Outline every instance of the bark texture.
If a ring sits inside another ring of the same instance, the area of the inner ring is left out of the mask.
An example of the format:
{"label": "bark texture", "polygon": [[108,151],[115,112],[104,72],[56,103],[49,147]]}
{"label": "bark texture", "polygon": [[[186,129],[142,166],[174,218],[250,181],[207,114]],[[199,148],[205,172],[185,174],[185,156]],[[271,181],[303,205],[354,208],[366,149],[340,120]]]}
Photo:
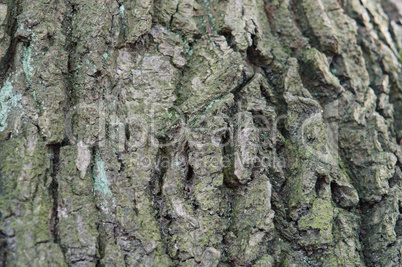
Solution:
{"label": "bark texture", "polygon": [[402,1],[395,0],[84,0],[1,0],[0,9],[0,264],[7,266],[366,266],[402,266]]}

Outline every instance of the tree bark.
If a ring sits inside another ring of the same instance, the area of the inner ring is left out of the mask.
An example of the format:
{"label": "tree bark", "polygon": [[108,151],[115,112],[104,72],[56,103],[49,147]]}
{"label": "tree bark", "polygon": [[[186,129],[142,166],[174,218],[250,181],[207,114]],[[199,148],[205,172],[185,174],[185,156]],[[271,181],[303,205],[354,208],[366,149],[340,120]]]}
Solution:
{"label": "tree bark", "polygon": [[0,6],[0,263],[7,266],[402,266],[402,5],[400,0],[170,0],[2,0]]}

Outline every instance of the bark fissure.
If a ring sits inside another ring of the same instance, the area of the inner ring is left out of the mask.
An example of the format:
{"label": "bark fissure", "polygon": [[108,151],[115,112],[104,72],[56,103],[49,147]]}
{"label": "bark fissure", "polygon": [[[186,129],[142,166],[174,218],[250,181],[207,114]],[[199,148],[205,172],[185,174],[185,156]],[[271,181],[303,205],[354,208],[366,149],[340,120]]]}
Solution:
{"label": "bark fissure", "polygon": [[59,206],[59,194],[58,173],[60,165],[60,149],[63,145],[52,145],[48,146],[50,155],[50,163],[51,169],[50,176],[52,180],[49,187],[49,191],[52,198],[53,204],[51,216],[50,221],[50,230],[52,234],[54,243],[58,244],[58,245],[63,253],[64,261],[67,262],[66,255],[66,251],[60,242],[60,236],[58,230],[59,216],[58,212]]}
{"label": "bark fissure", "polygon": [[10,5],[7,11],[7,18],[8,16],[7,25],[7,33],[11,38],[11,42],[8,48],[6,53],[3,57],[0,62],[0,87],[2,87],[6,81],[9,74],[10,70],[13,66],[13,61],[15,57],[15,52],[17,43],[21,41],[21,39],[16,37],[15,35],[18,27],[17,18],[21,11],[20,4],[19,6],[20,0],[14,0],[10,1]]}

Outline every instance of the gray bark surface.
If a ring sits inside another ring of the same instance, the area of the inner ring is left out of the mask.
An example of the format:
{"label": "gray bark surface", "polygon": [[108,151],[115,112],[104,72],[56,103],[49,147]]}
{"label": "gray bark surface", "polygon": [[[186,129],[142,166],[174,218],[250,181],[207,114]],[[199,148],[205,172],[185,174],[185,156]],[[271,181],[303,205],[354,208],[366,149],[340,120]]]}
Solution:
{"label": "gray bark surface", "polygon": [[0,266],[371,266],[402,266],[402,2],[397,0],[89,0],[0,0]]}

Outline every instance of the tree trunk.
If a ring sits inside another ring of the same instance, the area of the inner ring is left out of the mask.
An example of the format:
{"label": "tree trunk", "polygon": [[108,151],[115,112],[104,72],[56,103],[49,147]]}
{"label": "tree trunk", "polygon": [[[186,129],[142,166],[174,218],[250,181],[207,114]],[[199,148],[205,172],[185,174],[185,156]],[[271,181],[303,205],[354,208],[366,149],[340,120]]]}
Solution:
{"label": "tree trunk", "polygon": [[398,0],[170,0],[2,0],[0,6],[0,78],[0,262],[5,266],[402,266],[402,31],[402,2]]}

